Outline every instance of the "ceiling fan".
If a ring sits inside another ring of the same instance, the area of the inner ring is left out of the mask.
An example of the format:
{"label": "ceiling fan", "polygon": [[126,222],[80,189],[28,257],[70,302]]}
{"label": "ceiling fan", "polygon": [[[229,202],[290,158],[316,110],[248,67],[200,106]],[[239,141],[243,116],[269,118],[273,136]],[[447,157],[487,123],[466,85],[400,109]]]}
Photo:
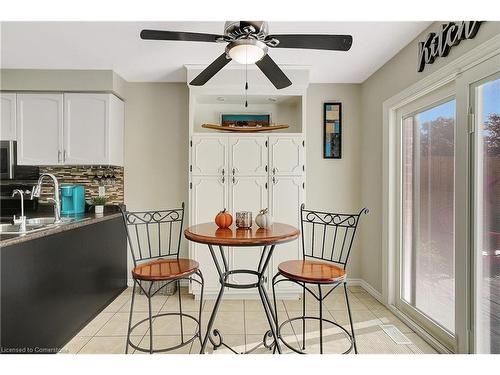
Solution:
{"label": "ceiling fan", "polygon": [[227,21],[225,25],[223,35],[199,33],[153,30],[143,29],[140,35],[141,39],[158,40],[187,41],[205,42],[228,43],[224,52],[194,79],[189,84],[196,86],[202,86],[232,60],[242,64],[251,64],[255,63],[258,67],[277,89],[281,89],[290,86],[292,83],[267,52],[269,48],[291,48],[348,51],[352,44],[352,35],[300,34],[285,34],[269,35],[268,23],[264,21]]}

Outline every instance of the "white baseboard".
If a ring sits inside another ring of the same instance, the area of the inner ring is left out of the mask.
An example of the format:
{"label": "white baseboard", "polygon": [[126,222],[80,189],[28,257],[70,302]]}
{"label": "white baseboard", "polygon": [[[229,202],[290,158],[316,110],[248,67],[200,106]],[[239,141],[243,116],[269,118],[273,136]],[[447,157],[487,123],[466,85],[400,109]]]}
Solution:
{"label": "white baseboard", "polygon": [[370,295],[376,299],[381,303],[385,305],[382,294],[378,291],[370,284],[363,279],[359,278],[352,278],[347,280],[347,284],[353,286],[359,286],[366,290]]}
{"label": "white baseboard", "polygon": [[[370,295],[376,299],[381,303],[385,305],[384,300],[383,302],[382,294],[367,282],[363,279],[359,278],[349,278],[346,283],[351,286],[359,286],[366,290]],[[232,299],[239,298],[250,298],[248,299],[258,298],[258,294],[255,294],[255,296],[251,295],[246,296],[242,295],[241,296],[231,295],[231,297],[228,295],[227,297]],[[297,298],[297,296],[294,292],[293,294],[287,295],[282,296],[282,298],[289,299]],[[181,286],[188,287],[190,283],[186,280],[181,280]],[[133,287],[133,279],[129,278],[127,282],[128,287]],[[217,292],[213,295],[216,297]],[[207,293],[207,297],[210,293]]]}

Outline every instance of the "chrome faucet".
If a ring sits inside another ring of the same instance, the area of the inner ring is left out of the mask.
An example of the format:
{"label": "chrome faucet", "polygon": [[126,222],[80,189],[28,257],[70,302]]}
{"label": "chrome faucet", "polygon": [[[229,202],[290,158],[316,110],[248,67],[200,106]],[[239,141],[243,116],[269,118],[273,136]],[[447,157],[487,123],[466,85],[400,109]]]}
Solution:
{"label": "chrome faucet", "polygon": [[53,182],[54,188],[54,194],[53,198],[47,198],[54,203],[54,215],[55,223],[61,223],[60,210],[59,185],[57,179],[53,174],[47,173],[42,173],[39,178],[37,185],[35,185],[31,192],[31,200],[35,197],[39,198],[41,193],[41,188],[43,180],[46,176],[51,178]]}
{"label": "chrome faucet", "polygon": [[29,191],[25,191],[18,189],[14,189],[12,193],[12,197],[14,197],[17,193],[20,197],[21,201],[21,215],[18,219],[14,214],[13,221],[14,224],[19,224],[20,226],[20,231],[26,231],[26,217],[24,214],[24,194],[28,194],[31,192]]}

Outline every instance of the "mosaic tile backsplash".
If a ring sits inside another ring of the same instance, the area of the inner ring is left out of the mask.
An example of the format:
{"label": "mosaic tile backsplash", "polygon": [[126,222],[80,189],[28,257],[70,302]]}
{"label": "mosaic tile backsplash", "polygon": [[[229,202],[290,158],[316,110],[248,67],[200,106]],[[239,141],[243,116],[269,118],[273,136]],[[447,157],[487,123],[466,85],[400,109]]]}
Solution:
{"label": "mosaic tile backsplash", "polygon": [[[123,167],[109,167],[89,166],[54,166],[46,167],[40,167],[40,173],[52,173],[57,177],[60,184],[76,184],[83,185],[85,189],[85,197],[86,201],[90,202],[91,198],[98,196],[99,180],[107,190],[105,194],[110,204],[122,204],[124,201],[124,184],[123,177],[124,171]],[[53,196],[53,190],[52,185],[47,179],[47,184],[43,185],[39,202],[46,203],[48,198]],[[97,180],[94,176],[105,177]]]}

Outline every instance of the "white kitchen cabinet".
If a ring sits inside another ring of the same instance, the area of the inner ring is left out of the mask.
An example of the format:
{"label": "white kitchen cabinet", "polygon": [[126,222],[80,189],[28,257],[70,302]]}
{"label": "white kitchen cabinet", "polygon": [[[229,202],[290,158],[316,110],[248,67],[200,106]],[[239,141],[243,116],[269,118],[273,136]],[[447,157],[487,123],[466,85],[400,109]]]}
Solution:
{"label": "white kitchen cabinet", "polygon": [[0,93],[1,107],[1,120],[0,135],[0,139],[6,141],[11,141],[16,140],[16,93]]}
{"label": "white kitchen cabinet", "polygon": [[300,136],[287,135],[289,136],[269,136],[269,169],[271,174],[276,176],[299,175],[303,173],[305,168],[304,164],[303,149],[304,147],[303,138]]}
{"label": "white kitchen cabinet", "polygon": [[64,97],[64,134],[63,163],[71,165],[98,164],[123,165],[123,102],[111,94],[87,93],[66,93]]}
{"label": "white kitchen cabinet", "polygon": [[[217,176],[198,176],[192,178],[190,184],[190,222],[197,223],[213,222],[217,213],[223,208],[228,206],[228,202],[227,179]],[[217,293],[219,289],[218,275],[207,245],[190,242],[191,250],[191,257],[199,262],[204,278],[206,293]],[[198,294],[200,290],[200,286],[196,283],[192,283],[193,293]],[[219,253],[217,248],[215,253]]]}
{"label": "white kitchen cabinet", "polygon": [[[303,145],[301,136],[287,135],[274,136],[262,135],[253,136],[243,135],[197,135],[192,136],[190,176],[190,225],[214,221],[214,217],[219,210],[226,208],[235,216],[236,211],[251,211],[255,217],[260,209],[268,207],[276,221],[299,227],[299,207],[303,201],[304,191]],[[190,256],[199,262],[205,278],[205,290],[208,298],[215,297],[219,289],[218,277],[207,246],[190,242]],[[227,259],[231,269],[257,269],[262,248],[234,248],[226,249]],[[299,258],[299,240],[277,246],[267,273],[267,290],[271,291],[271,280],[280,261]],[[275,288],[279,294],[293,294],[298,291],[295,286],[282,283]],[[255,282],[255,277],[247,275],[232,275],[231,282],[248,283]],[[226,293],[234,295],[256,295],[256,290],[246,290],[228,289]],[[278,171],[274,175],[271,170],[271,157]],[[199,294],[199,287],[193,284],[192,293]]]}
{"label": "white kitchen cabinet", "polygon": [[191,141],[192,157],[191,170],[194,175],[216,176],[221,175],[227,175],[228,164],[227,149],[227,137],[194,136],[193,136]]}
{"label": "white kitchen cabinet", "polygon": [[40,94],[36,94],[17,94],[16,138],[18,143],[17,148],[17,160],[19,165],[56,165],[62,163],[62,143],[63,121],[63,94],[48,93]]}
{"label": "white kitchen cabinet", "polygon": [[[231,178],[228,182],[229,186],[229,208],[230,212],[235,213],[239,211],[251,211],[254,217],[262,208],[266,208],[268,204],[268,185],[267,176],[250,176],[240,177],[236,176]],[[231,269],[256,269],[262,252],[262,247],[234,247],[229,250],[229,263]],[[251,283],[256,282],[256,277],[248,275],[233,275],[231,281],[237,283]],[[250,292],[250,294],[254,294],[256,290],[247,290],[242,293]],[[241,294],[242,290],[237,292]]]}
{"label": "white kitchen cabinet", "polygon": [[18,142],[18,163],[22,165],[94,165],[98,164],[123,166],[123,144],[124,106],[122,101],[112,94],[86,93],[67,93],[63,94],[43,93],[24,94],[18,93],[16,104],[16,138]]}
{"label": "white kitchen cabinet", "polygon": [[239,137],[228,136],[229,162],[229,172],[233,175],[237,176],[260,175],[267,175],[267,164],[268,160],[267,143],[267,137],[251,136],[237,136]]}
{"label": "white kitchen cabinet", "polygon": [[[300,176],[271,176],[269,180],[269,187],[270,196],[269,202],[270,212],[275,221],[291,225],[300,228],[300,206],[304,201],[304,177]],[[300,238],[298,240],[278,245],[273,255],[272,261],[269,267],[271,275],[276,275],[278,264],[287,260],[300,258],[301,251]],[[296,286],[292,283],[279,283],[276,288],[278,292],[286,292],[296,290]]]}

